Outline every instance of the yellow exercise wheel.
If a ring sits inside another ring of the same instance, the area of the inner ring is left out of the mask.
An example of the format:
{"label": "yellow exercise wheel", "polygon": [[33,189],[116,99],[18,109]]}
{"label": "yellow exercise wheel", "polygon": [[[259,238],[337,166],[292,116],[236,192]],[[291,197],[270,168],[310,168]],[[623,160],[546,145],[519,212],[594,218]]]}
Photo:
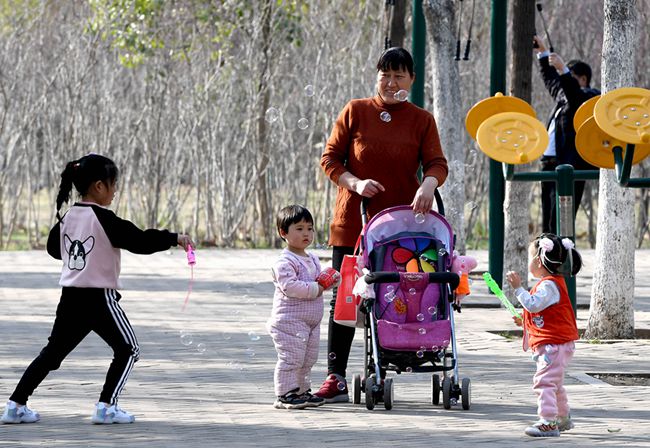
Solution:
{"label": "yellow exercise wheel", "polygon": [[607,134],[623,142],[635,144],[650,144],[650,90],[633,87],[626,87],[613,90],[601,96],[595,105],[593,115],[598,126]]}
{"label": "yellow exercise wheel", "polygon": [[[577,132],[575,142],[578,152],[583,159],[589,163],[598,167],[608,169],[615,169],[615,164],[612,149],[616,146],[621,146],[625,152],[626,148],[626,143],[605,133],[597,124],[593,115],[585,121]],[[650,145],[645,144],[643,145],[636,145],[633,160],[633,164],[637,164],[650,154]]]}
{"label": "yellow exercise wheel", "polygon": [[600,99],[601,95],[598,95],[593,97],[586,101],[579,107],[574,116],[573,122],[574,128],[577,133],[581,126],[589,117],[593,116],[593,113],[596,102]]}
{"label": "yellow exercise wheel", "polygon": [[492,97],[484,99],[475,104],[468,112],[466,116],[465,123],[466,129],[470,136],[475,140],[477,139],[477,133],[478,129],[483,122],[494,115],[505,112],[517,112],[525,114],[535,118],[536,116],[534,109],[525,101],[518,98],[504,95],[498,92]]}
{"label": "yellow exercise wheel", "polygon": [[543,124],[533,116],[518,112],[503,112],[492,116],[483,121],[478,129],[476,139],[481,150],[491,158],[502,163],[515,164],[522,164],[531,162],[541,156],[548,145],[549,139],[547,131]]}

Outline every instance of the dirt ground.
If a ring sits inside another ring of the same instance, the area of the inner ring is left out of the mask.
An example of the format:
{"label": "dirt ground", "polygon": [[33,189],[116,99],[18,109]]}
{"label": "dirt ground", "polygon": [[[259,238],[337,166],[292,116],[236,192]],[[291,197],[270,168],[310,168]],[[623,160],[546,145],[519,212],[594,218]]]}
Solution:
{"label": "dirt ground", "polygon": [[610,373],[589,373],[589,375],[595,378],[614,386],[650,386],[650,374],[632,374]]}

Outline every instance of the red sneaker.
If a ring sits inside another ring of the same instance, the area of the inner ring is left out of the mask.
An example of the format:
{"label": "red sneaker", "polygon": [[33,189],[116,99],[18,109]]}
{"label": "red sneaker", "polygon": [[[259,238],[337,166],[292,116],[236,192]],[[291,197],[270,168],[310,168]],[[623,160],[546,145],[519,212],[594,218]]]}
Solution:
{"label": "red sneaker", "polygon": [[325,403],[348,402],[349,398],[347,385],[344,379],[340,380],[338,376],[334,374],[330,374],[326,379],[318,391],[313,395],[315,396],[323,398]]}

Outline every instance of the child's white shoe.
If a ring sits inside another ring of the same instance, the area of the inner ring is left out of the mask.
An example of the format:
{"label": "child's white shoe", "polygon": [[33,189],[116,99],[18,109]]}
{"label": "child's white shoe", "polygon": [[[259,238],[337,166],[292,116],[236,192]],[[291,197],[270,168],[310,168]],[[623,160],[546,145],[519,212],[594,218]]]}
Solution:
{"label": "child's white shoe", "polygon": [[111,424],[115,423],[117,424],[132,423],[135,421],[135,417],[129,413],[123,410],[116,405],[107,406],[102,402],[96,404],[95,410],[91,418],[92,424]]}
{"label": "child's white shoe", "polygon": [[26,405],[20,406],[15,402],[9,399],[6,406],[0,421],[5,424],[31,423],[39,421],[40,417],[39,413],[30,409]]}
{"label": "child's white shoe", "polygon": [[555,421],[550,422],[541,419],[524,430],[525,434],[532,437],[560,437],[560,432]]}

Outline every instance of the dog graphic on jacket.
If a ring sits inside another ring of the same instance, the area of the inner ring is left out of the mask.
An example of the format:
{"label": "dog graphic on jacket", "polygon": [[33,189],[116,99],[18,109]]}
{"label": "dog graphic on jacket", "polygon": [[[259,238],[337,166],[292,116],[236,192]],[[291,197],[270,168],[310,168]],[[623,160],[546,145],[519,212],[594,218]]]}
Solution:
{"label": "dog graphic on jacket", "polygon": [[68,255],[68,268],[71,270],[83,270],[86,264],[86,257],[92,250],[94,246],[94,237],[90,236],[85,240],[83,242],[79,240],[72,240],[67,234],[64,235],[65,241],[65,248]]}

